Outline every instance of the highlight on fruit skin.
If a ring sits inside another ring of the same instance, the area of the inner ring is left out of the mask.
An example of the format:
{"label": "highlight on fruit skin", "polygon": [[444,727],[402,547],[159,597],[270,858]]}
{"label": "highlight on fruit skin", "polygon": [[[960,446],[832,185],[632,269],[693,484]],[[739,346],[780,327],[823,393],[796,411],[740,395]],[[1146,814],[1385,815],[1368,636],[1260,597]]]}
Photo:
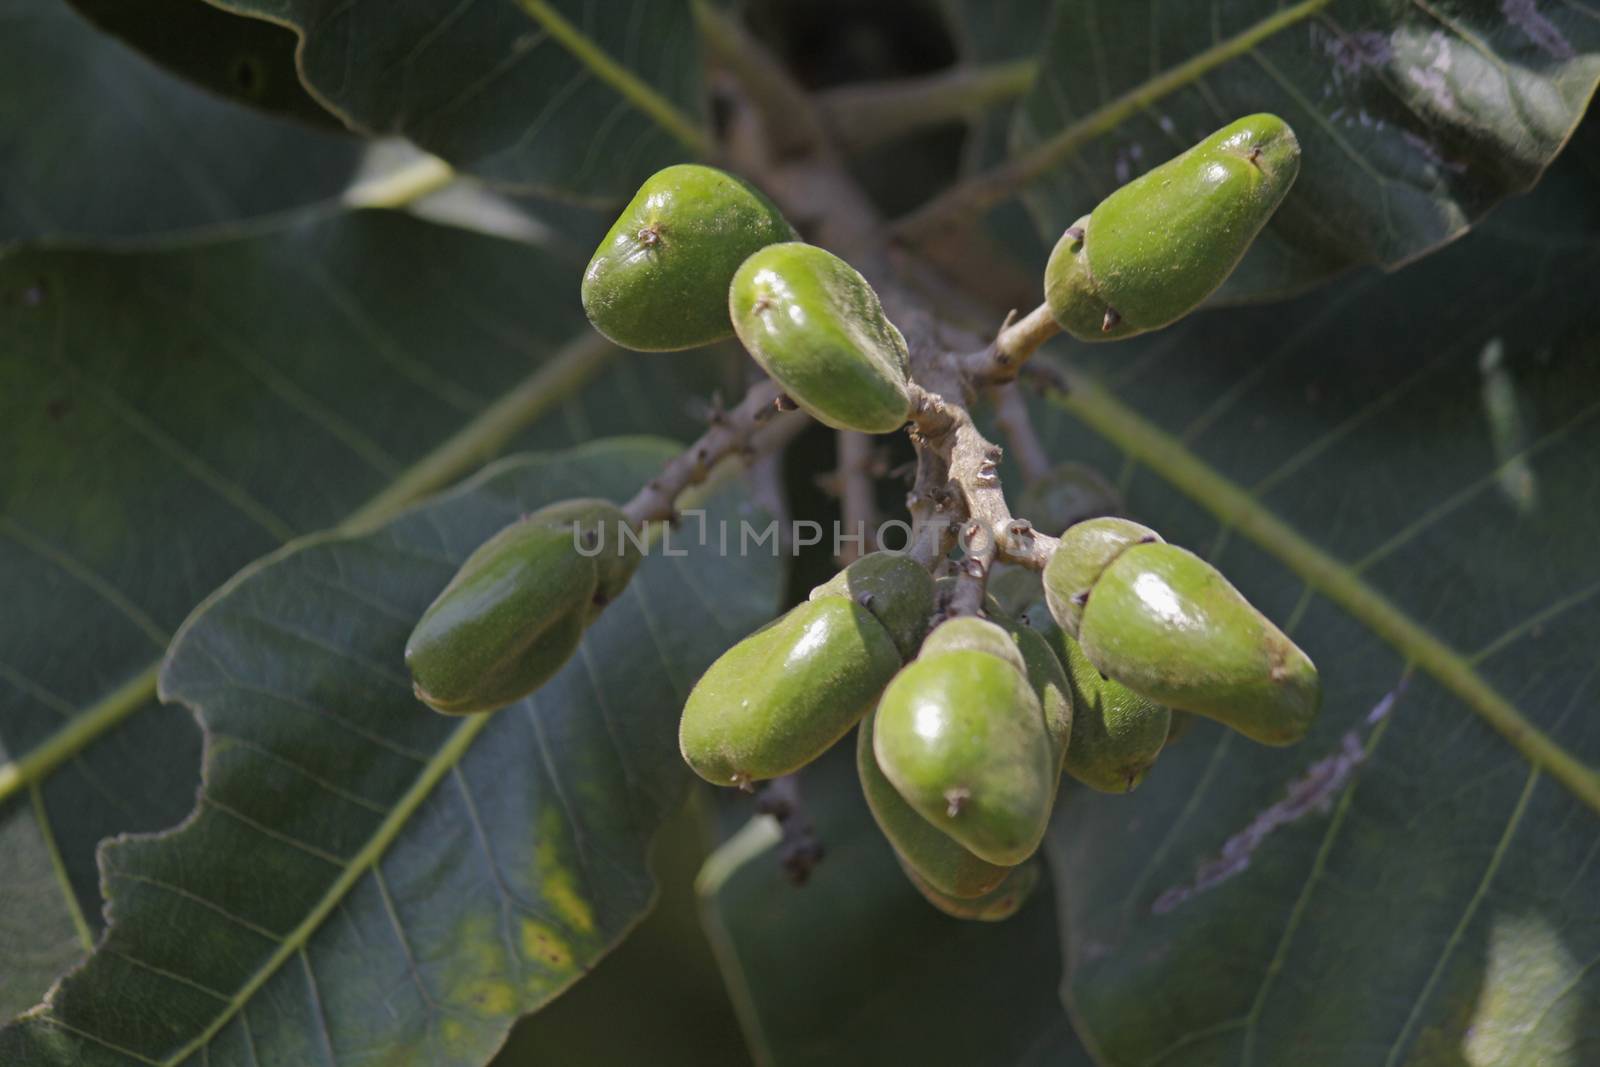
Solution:
{"label": "highlight on fruit skin", "polygon": [[1108,565],[1096,582],[1083,609],[1079,638],[1085,656],[1101,671],[1144,696],[1170,707],[1210,717],[1262,744],[1285,745],[1300,741],[1308,731],[1321,703],[1320,677],[1310,658],[1205,560],[1166,542],[1133,545]]}
{"label": "highlight on fruit skin", "polygon": [[909,353],[903,335],[887,318],[871,285],[845,261],[823,249],[800,242],[769,245],[749,257],[737,270],[726,298],[734,330],[750,354],[799,407],[831,428],[886,434],[900,428],[910,416]]}
{"label": "highlight on fruit skin", "polygon": [[596,330],[620,346],[640,351],[668,351],[696,347],[727,338],[734,332],[727,311],[728,286],[741,263],[752,253],[769,244],[795,240],[795,231],[766,197],[743,180],[715,168],[693,163],[667,167],[646,180],[600,243],[585,272],[581,292],[584,309]]}
{"label": "highlight on fruit skin", "polygon": [[922,654],[894,677],[878,703],[873,744],[878,764],[899,793],[917,813],[979,857],[998,866],[1014,866],[1035,852],[1046,828],[1059,779],[1059,762],[1055,745],[1047,730],[1040,701],[1026,675],[1008,658],[985,651],[963,648]]}
{"label": "highlight on fruit skin", "polygon": [[[405,659],[417,697],[436,711],[452,715],[493,711],[527,696],[554,675],[576,650],[585,630],[609,601],[620,595],[641,560],[638,551],[617,533],[626,520],[622,512],[608,501],[583,499],[554,503],[506,527],[474,551],[418,621],[406,644]],[[624,546],[588,553],[583,544]]]}
{"label": "highlight on fruit skin", "polygon": [[1290,190],[1299,172],[1300,146],[1291,128],[1278,116],[1256,113],[1229,124],[1175,157],[1119,188],[1065,231],[1052,252],[1045,275],[1045,298],[1056,321],[1075,338],[1085,341],[1118,340],[1167,326],[1195,310],[1227,279]]}
{"label": "highlight on fruit skin", "polygon": [[813,601],[825,596],[843,596],[853,599],[867,609],[887,629],[904,659],[913,658],[925,635],[936,601],[934,580],[928,570],[904,553],[876,551],[857,559],[829,580],[813,589],[807,598]]}
{"label": "highlight on fruit skin", "polygon": [[857,732],[857,771],[867,803],[877,825],[894,850],[903,867],[943,896],[966,900],[983,897],[1004,882],[1012,869],[981,859],[924,818],[909,805],[879,767],[873,746],[876,711],[871,711],[862,719]]}
{"label": "highlight on fruit skin", "polygon": [[844,736],[870,707],[903,662],[892,636],[868,609],[850,597],[831,595],[801,603],[777,620],[734,645],[712,664],[690,692],[680,719],[679,740],[683,758],[699,776],[712,784],[748,788],[752,783],[790,773],[811,762]]}
{"label": "highlight on fruit skin", "polygon": [[1090,591],[1104,569],[1127,548],[1135,544],[1161,541],[1160,535],[1150,528],[1126,519],[1115,517],[1100,517],[1080,522],[1064,530],[1058,547],[1042,572],[1041,579],[1050,614],[1067,633],[1076,637],[1079,631],[1079,621]]}
{"label": "highlight on fruit skin", "polygon": [[1100,673],[1160,706],[1211,717],[1258,742],[1271,745],[1292,744],[1305,736],[1321,703],[1320,678],[1311,660],[1209,563],[1126,520],[1095,518],[1067,530],[1042,575],[1049,613],[1076,641],[1086,659]]}

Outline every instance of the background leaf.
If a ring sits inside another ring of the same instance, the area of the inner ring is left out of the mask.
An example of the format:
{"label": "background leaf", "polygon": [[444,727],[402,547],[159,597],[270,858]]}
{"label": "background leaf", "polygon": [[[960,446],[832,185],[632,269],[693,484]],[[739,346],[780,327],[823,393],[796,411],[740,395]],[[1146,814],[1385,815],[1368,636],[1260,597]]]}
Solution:
{"label": "background leaf", "polygon": [[[623,500],[678,450],[671,442],[623,440],[497,464],[461,488],[362,536],[310,538],[247,568],[206,601],[177,635],[162,670],[162,694],[194,709],[206,730],[206,760],[197,807],[178,830],[122,840],[101,850],[112,921],[90,961],[55,988],[45,1006],[0,1035],[0,1059],[19,1064],[413,1061],[433,1065],[481,1063],[503,1040],[511,1021],[566,989],[641,918],[655,897],[646,862],[652,833],[681,801],[688,774],[676,749],[676,713],[691,681],[729,641],[772,615],[784,570],[776,555],[731,556],[694,544],[656,552],[587,634],[578,655],[541,691],[496,715],[451,718],[434,714],[414,699],[401,652],[416,619],[471,551],[507,523],[552,501],[585,494]],[[737,492],[708,503],[710,523],[744,516]]]}
{"label": "background leaf", "polygon": [[286,115],[333,131],[345,127],[307,92],[298,79],[294,55],[297,39],[291,31],[268,22],[235,17],[201,0],[69,0],[70,4],[101,29],[125,41],[167,69],[218,94],[263,110]]}
{"label": "background leaf", "polygon": [[1115,188],[1240,115],[1269,109],[1283,115],[1301,138],[1305,161],[1295,190],[1222,297],[1233,301],[1285,295],[1354,265],[1399,266],[1459,236],[1498,201],[1531,187],[1580,121],[1600,77],[1600,12],[1580,0],[1460,0],[1451,4],[1323,0],[1278,4],[1257,2],[1165,3],[1155,0],[1059,2],[1035,87],[1018,114],[1013,148],[1020,157],[1051,144],[1049,165],[1025,198],[1048,242]]}
{"label": "background leaf", "polygon": [[708,929],[758,1063],[795,1067],[810,1064],[914,1063],[934,1067],[977,1064],[1012,1067],[1090,1064],[1072,1036],[1054,991],[1061,963],[1047,883],[1015,918],[997,925],[949,919],[924,901],[906,879],[865,804],[854,768],[854,733],[801,774],[802,795],[826,854],[804,887],[789,883],[775,847],[778,833],[772,819],[758,816],[727,841],[702,870],[699,886]]}
{"label": "background leaf", "polygon": [[92,850],[104,836],[170,827],[191,808],[200,742],[187,714],[154,702],[154,667],[171,634],[197,602],[246,562],[301,534],[384,512],[453,480],[509,445],[552,447],[616,432],[696,433],[686,402],[722,384],[718,356],[626,357],[594,336],[577,302],[581,265],[532,247],[434,226],[394,213],[364,212],[271,227],[251,237],[149,251],[18,250],[0,263],[0,526],[0,690],[0,836],[13,860],[0,890],[0,1017],[25,1008],[82,952],[100,926],[99,877]]}
{"label": "background leaf", "polygon": [[578,0],[487,0],[481,3],[433,0],[396,6],[353,4],[332,0],[218,0],[221,7],[288,25],[302,37],[300,63],[303,81],[332,110],[360,129],[404,136],[461,169],[524,191],[558,193],[591,201],[624,198],[652,171],[706,150],[698,41],[688,0],[616,0],[602,5]]}
{"label": "background leaf", "polygon": [[221,100],[158,69],[88,23],[63,0],[0,0],[0,175],[0,242],[31,237],[121,238],[211,227],[336,198],[360,159],[363,148],[356,140],[266,115]]}
{"label": "background leaf", "polygon": [[1073,355],[1076,388],[1049,426],[1051,455],[1089,457],[1122,476],[1133,514],[1207,556],[1300,642],[1321,668],[1326,703],[1310,738],[1296,749],[1264,749],[1205,724],[1166,754],[1132,797],[1071,796],[1049,838],[1069,950],[1067,996],[1081,1030],[1104,1064],[1324,1063],[1578,1066],[1600,1055],[1600,926],[1592,903],[1600,897],[1600,743],[1593,636],[1600,623],[1600,565],[1594,553],[1600,417],[1600,317],[1586,285],[1600,259],[1593,142],[1587,137],[1532,198],[1508,206],[1461,244],[1392,278],[1366,272],[1317,297],[1269,308],[1202,314],[1170,333]]}

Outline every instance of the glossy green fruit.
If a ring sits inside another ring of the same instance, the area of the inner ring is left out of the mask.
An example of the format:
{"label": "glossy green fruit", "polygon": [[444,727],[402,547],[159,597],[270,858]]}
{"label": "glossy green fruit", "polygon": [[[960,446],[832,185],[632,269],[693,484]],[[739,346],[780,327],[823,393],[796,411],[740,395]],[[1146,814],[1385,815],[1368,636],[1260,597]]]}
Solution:
{"label": "glossy green fruit", "polygon": [[1118,491],[1094,468],[1083,463],[1067,462],[1053,467],[1043,477],[1027,486],[1018,500],[1018,513],[1039,530],[1064,530],[1087,519],[1118,514],[1124,507]]}
{"label": "glossy green fruit", "polygon": [[1105,676],[1089,661],[1076,641],[1053,625],[1045,633],[1066,666],[1074,700],[1074,726],[1064,768],[1073,778],[1099,792],[1128,793],[1139,785],[1165,745],[1170,727],[1170,710]]}
{"label": "glossy green fruit", "polygon": [[600,542],[602,525],[626,522],[620,510],[605,501],[579,500],[553,504],[509,526],[477,549],[425,612],[406,643],[405,658],[417,697],[437,711],[454,714],[490,711],[527,696],[555,674],[576,649],[585,628],[605,602],[619,594],[639,562],[636,554],[586,557],[579,549]]}
{"label": "glossy green fruit", "polygon": [[1082,614],[1079,638],[1085,656],[1100,670],[1153,701],[1213,718],[1262,744],[1285,745],[1303,739],[1321,702],[1318,672],[1304,652],[1248,602],[1213,566],[1179,547],[1162,543],[1131,546],[1110,563],[1094,584]]}
{"label": "glossy green fruit", "polygon": [[946,652],[966,650],[984,652],[998,657],[1013,665],[1016,670],[1026,673],[1026,662],[1014,636],[997,623],[974,616],[960,616],[942,622],[925,638],[918,657],[930,657]]}
{"label": "glossy green fruit", "polygon": [[880,768],[913,809],[979,857],[993,864],[1015,866],[1035,851],[1046,828],[1059,773],[1040,703],[1026,677],[1010,661],[984,651],[960,650],[921,656],[895,676],[878,704],[873,746]]}
{"label": "glossy green fruit", "polygon": [[857,767],[864,794],[875,820],[904,866],[917,874],[930,886],[946,896],[964,899],[980,897],[999,887],[1012,868],[990,863],[979,858],[912,809],[880,769],[873,748],[875,712],[869,712],[859,725],[857,741]]}
{"label": "glossy green fruit", "polygon": [[1299,171],[1300,148],[1292,129],[1275,115],[1256,114],[1238,120],[1117,190],[1066,231],[1052,253],[1046,272],[1045,297],[1057,321],[1073,336],[1086,341],[1115,340],[1166,326],[1193,311],[1226,280],[1290,189]]}
{"label": "glossy green fruit", "polygon": [[644,351],[676,350],[707,344],[732,335],[727,309],[727,290],[737,269],[748,256],[766,245],[794,240],[796,234],[775,206],[746,182],[711,167],[687,164],[668,167],[646,180],[600,244],[585,273],[581,291],[583,305],[591,322],[604,336],[624,347]]}
{"label": "glossy green fruit", "polygon": [[714,784],[741,786],[795,771],[826,751],[860,719],[901,665],[901,657],[890,635],[865,607],[846,597],[829,596],[800,604],[776,622],[732,646],[702,676],[687,699],[680,724],[680,748],[685,759],[698,775]]}
{"label": "glossy green fruit", "polygon": [[911,882],[933,906],[953,918],[990,922],[1002,921],[1015,915],[1032,895],[1040,880],[1040,863],[1034,858],[1019,866],[1009,869],[1002,883],[989,892],[977,898],[963,898],[944,893],[918,874],[902,859],[902,868]]}
{"label": "glossy green fruit", "polygon": [[1112,517],[1103,517],[1084,521],[1070,527],[1062,534],[1060,545],[1046,565],[1041,578],[1050,613],[1061,627],[1073,636],[1077,636],[1082,612],[1090,590],[1106,567],[1124,551],[1133,545],[1162,541],[1154,530],[1129,520]]}
{"label": "glossy green fruit", "polygon": [[819,247],[795,242],[771,245],[755,253],[740,266],[728,294],[729,311],[735,331],[750,354],[802,409],[830,427],[871,433],[890,433],[908,421],[909,354],[902,334],[886,317],[874,289],[848,263]]}
{"label": "glossy green fruit", "polygon": [[816,600],[824,596],[837,595],[854,599],[874,615],[888,631],[905,659],[913,658],[926,632],[935,607],[935,584],[930,573],[908,555],[879,551],[861,557],[829,580],[811,591],[809,599]]}
{"label": "glossy green fruit", "polygon": [[1058,776],[1067,757],[1074,729],[1075,705],[1071,684],[1062,662],[1046,637],[1024,624],[1012,621],[1008,626],[1022,655],[1028,679],[1040,701],[1046,730],[1052,743]]}
{"label": "glossy green fruit", "polygon": [[538,513],[546,523],[578,524],[581,538],[575,541],[580,555],[593,560],[596,566],[597,587],[588,620],[592,622],[609,603],[621,596],[643,559],[642,549],[634,539],[625,534],[626,518],[622,511],[610,502],[590,499],[578,499],[547,506]]}

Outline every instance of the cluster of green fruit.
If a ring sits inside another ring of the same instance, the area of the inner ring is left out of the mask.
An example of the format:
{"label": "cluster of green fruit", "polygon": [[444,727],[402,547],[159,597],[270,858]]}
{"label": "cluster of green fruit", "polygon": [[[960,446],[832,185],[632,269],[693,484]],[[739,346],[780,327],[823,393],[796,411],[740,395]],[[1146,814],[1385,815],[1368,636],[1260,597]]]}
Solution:
{"label": "cluster of green fruit", "polygon": [[982,614],[947,618],[939,611],[940,589],[928,571],[909,557],[883,552],[867,555],[812,592],[808,600],[731,648],[708,669],[689,696],[680,725],[680,746],[687,762],[708,782],[739,787],[796,771],[825,752],[859,722],[858,769],[868,803],[910,878],[932,903],[954,916],[999,920],[1015,912],[1038,877],[1032,858],[1046,829],[1062,772],[1099,791],[1123,793],[1137,787],[1169,739],[1173,709],[1207,716],[1265,744],[1289,744],[1304,736],[1320,703],[1319,677],[1309,659],[1209,564],[1130,520],[1106,517],[1069,527],[1042,575],[1047,614],[1032,606],[1013,616],[991,597]]}
{"label": "cluster of green fruit", "polygon": [[[1308,658],[1207,563],[1102,507],[1072,517],[1039,582],[1030,571],[1011,613],[991,593],[981,614],[949,616],[948,597],[928,569],[906,555],[871,553],[812,591],[807,601],[729,649],[699,680],[684,708],[679,740],[685,760],[708,782],[738,787],[794,772],[860,725],[857,762],[869,805],[914,884],[936,905],[952,915],[993,920],[1013,914],[1038,879],[1036,853],[1064,773],[1097,790],[1123,793],[1138,785],[1185,712],[1211,717],[1264,744],[1287,744],[1303,736],[1319,703],[1319,680]],[[648,180],[609,232],[585,272],[581,297],[595,327],[621,346],[650,351],[683,349],[735,336],[794,403],[828,426],[870,433],[892,433],[911,416],[913,386],[907,345],[866,280],[838,256],[802,242],[775,206],[745,182],[707,166],[671,166]],[[1298,145],[1282,120],[1259,114],[1240,120],[1114,193],[1066,232],[1046,268],[1045,299],[1059,325],[1082,340],[1116,339],[1169,324],[1195,308],[1225,280],[1288,190],[1298,169]],[[421,618],[405,649],[417,696],[451,715],[492,711],[535,691],[568,660],[603,606],[620,595],[641,560],[621,509],[603,500],[555,503],[509,526],[476,550]],[[1033,488],[1040,517],[1084,502],[1084,476],[1071,470]],[[591,552],[609,528],[615,541],[611,551]]]}

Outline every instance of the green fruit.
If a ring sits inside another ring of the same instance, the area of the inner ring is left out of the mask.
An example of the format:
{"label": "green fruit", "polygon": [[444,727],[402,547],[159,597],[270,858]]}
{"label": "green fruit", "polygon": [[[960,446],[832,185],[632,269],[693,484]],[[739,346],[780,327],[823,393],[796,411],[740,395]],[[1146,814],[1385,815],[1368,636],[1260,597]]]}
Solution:
{"label": "green fruit", "polygon": [[998,562],[992,567],[987,588],[988,595],[998,607],[1002,615],[1012,615],[1039,600],[1042,594],[1038,573],[1026,567]]}
{"label": "green fruit", "polygon": [[1075,719],[1075,706],[1070,682],[1061,660],[1044,636],[1023,624],[1012,622],[1010,628],[1025,662],[1027,677],[1040,701],[1046,730],[1052,743],[1058,776],[1070,749]]}
{"label": "green fruit", "polygon": [[1085,657],[1103,672],[1154,701],[1213,718],[1260,743],[1286,745],[1303,738],[1320,704],[1320,683],[1316,669],[1304,652],[1257,610],[1211,565],[1177,546],[1162,543],[1134,545],[1115,558],[1095,582],[1082,613],[1079,638]]}
{"label": "green fruit", "polygon": [[1016,670],[1026,673],[1026,663],[1014,636],[995,622],[973,616],[959,616],[940,623],[927,637],[922,644],[919,657],[930,657],[947,652],[965,650],[985,652],[998,657],[1013,665]]}
{"label": "green fruit", "polygon": [[1027,486],[1018,501],[1018,512],[1038,530],[1064,530],[1087,519],[1118,514],[1124,505],[1117,490],[1094,468],[1082,463],[1066,462],[1054,467],[1038,480]]}
{"label": "green fruit", "polygon": [[680,748],[685,759],[698,775],[714,784],[742,786],[795,771],[826,751],[860,719],[901,665],[901,658],[887,630],[863,606],[845,597],[829,596],[799,604],[775,623],[736,643],[705,672],[688,697],[680,724]]}
{"label": "green fruit", "polygon": [[1032,895],[1040,880],[1040,863],[1035,859],[1008,870],[1005,879],[991,891],[977,898],[963,898],[944,893],[930,883],[902,859],[902,868],[911,882],[934,907],[954,918],[990,922],[1002,921],[1016,914]]}
{"label": "green fruit", "polygon": [[738,267],[749,255],[767,245],[795,239],[794,231],[774,206],[755,189],[736,177],[706,166],[686,164],[668,167],[646,180],[600,244],[585,273],[581,291],[583,305],[593,326],[620,346],[643,351],[677,350],[707,344],[732,335],[727,309],[727,289]]}
{"label": "green fruit", "polygon": [[[603,501],[579,500],[553,504],[509,526],[478,548],[424,613],[407,641],[405,656],[416,696],[435,710],[452,714],[490,711],[527,696],[555,674],[577,648],[584,629],[607,600],[620,593],[638,562],[637,555],[585,557],[579,545],[599,544],[602,526],[626,521],[615,506]],[[614,528],[603,536],[617,537]]]}
{"label": "green fruit", "polygon": [[1114,340],[1166,326],[1193,311],[1227,279],[1293,184],[1299,169],[1300,149],[1293,131],[1277,116],[1256,113],[1228,125],[1180,155],[1118,189],[1066,231],[1052,253],[1046,272],[1045,297],[1057,321],[1073,336],[1086,341]]}
{"label": "green fruit", "polygon": [[751,355],[802,409],[830,427],[871,433],[891,433],[906,422],[909,412],[909,355],[902,333],[887,319],[870,284],[846,262],[821,248],[797,242],[771,245],[755,253],[740,266],[727,296],[734,329]]}
{"label": "green fruit", "polygon": [[1007,660],[987,652],[960,650],[921,656],[895,676],[878,704],[873,750],[884,773],[914,810],[985,861],[1014,867],[1036,850],[1048,822],[1059,771],[1038,698],[1022,672]]}
{"label": "green fruit", "polygon": [[912,658],[921,642],[935,608],[935,585],[930,573],[908,555],[879,551],[862,557],[810,592],[809,600],[831,595],[844,596],[855,600],[870,611],[888,631],[905,659]]}
{"label": "green fruit", "polygon": [[857,767],[864,794],[875,820],[903,864],[940,893],[953,898],[970,899],[980,897],[1000,886],[1012,868],[989,863],[979,858],[925,819],[907,804],[879,767],[873,748],[875,712],[869,712],[859,725],[857,743]]}
{"label": "green fruit", "polygon": [[628,522],[622,511],[610,502],[590,499],[581,499],[555,504],[540,510],[539,514],[546,523],[577,523],[585,536],[578,542],[580,554],[592,559],[596,566],[597,587],[588,621],[592,622],[609,603],[621,595],[642,561],[642,548],[624,532]]}
{"label": "green fruit", "polygon": [[1061,627],[1074,637],[1078,635],[1081,615],[1090,590],[1106,567],[1132,545],[1162,541],[1154,530],[1126,519],[1103,517],[1077,523],[1063,532],[1059,546],[1042,572],[1042,583],[1050,613]]}
{"label": "green fruit", "polygon": [[1044,633],[1066,665],[1074,702],[1073,730],[1064,768],[1074,779],[1100,792],[1129,793],[1139,785],[1166,743],[1170,724],[1170,710],[1106,677],[1087,659],[1077,641],[1052,625]]}

